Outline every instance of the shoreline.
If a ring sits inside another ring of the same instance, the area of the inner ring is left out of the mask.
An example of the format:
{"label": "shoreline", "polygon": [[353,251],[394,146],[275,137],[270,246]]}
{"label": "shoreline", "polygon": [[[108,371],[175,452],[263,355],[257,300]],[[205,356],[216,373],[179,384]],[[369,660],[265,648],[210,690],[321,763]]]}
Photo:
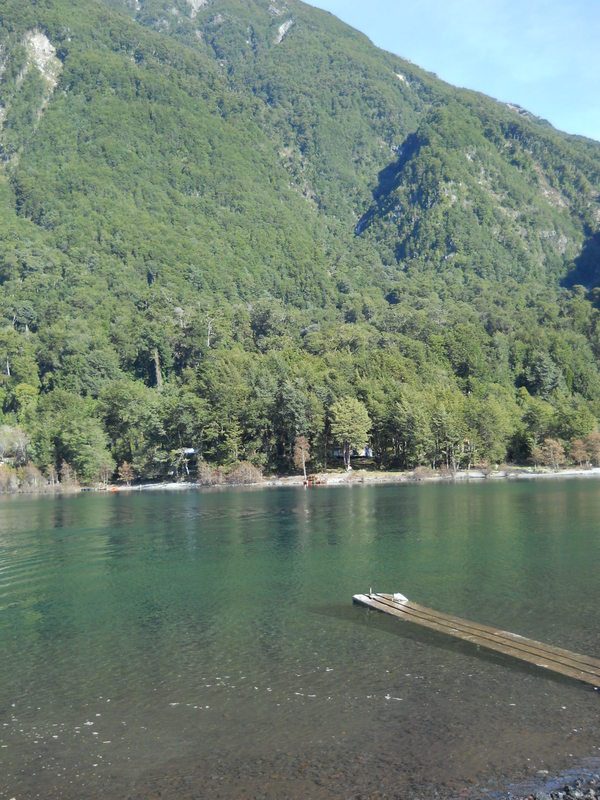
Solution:
{"label": "shoreline", "polygon": [[584,764],[580,769],[572,768],[561,772],[553,776],[544,771],[540,772],[538,780],[522,782],[510,785],[508,789],[498,796],[498,800],[598,800],[600,796],[600,782],[599,765],[597,761],[587,768]]}
{"label": "shoreline", "polygon": [[[557,470],[512,466],[494,470],[471,469],[453,472],[444,470],[434,471],[421,468],[409,471],[379,471],[360,469],[345,471],[341,469],[312,473],[310,488],[371,485],[420,485],[434,483],[460,483],[509,480],[542,480],[582,478],[587,479],[600,478],[600,467],[577,468],[573,467]],[[70,485],[63,488],[62,484],[0,492],[0,497],[13,497],[66,496],[84,493],[111,493],[149,491],[176,491],[196,489],[224,490],[234,488],[262,489],[269,488],[301,487],[306,485],[302,475],[266,475],[259,481],[202,483],[192,480],[145,482],[130,484],[108,484],[104,486],[82,486]]]}
{"label": "shoreline", "polygon": [[[361,469],[346,471],[325,471],[314,474],[316,481],[313,487],[373,485],[388,485],[440,483],[458,483],[476,481],[559,479],[568,478],[600,478],[600,467],[582,468],[568,468],[560,470],[538,469],[527,467],[508,467],[504,469],[488,471],[478,469],[464,470],[455,472],[385,471],[380,472]],[[208,484],[191,481],[186,481],[133,484],[129,486],[118,484],[110,484],[106,488],[93,489],[82,487],[81,491],[105,491],[113,493],[124,491],[174,491],[192,489],[263,488],[305,486],[303,475],[292,476],[265,476],[260,482]]]}

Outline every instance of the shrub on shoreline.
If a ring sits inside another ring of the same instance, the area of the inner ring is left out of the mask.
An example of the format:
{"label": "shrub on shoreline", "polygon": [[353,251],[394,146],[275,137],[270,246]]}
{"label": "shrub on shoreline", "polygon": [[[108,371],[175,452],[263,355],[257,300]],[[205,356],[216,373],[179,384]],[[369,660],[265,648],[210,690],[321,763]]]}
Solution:
{"label": "shrub on shoreline", "polygon": [[7,463],[0,463],[0,494],[31,494],[76,491],[80,488],[72,471],[68,480],[57,481],[55,471],[47,477],[30,461],[23,466],[17,468]]}
{"label": "shrub on shoreline", "polygon": [[227,469],[222,467],[213,467],[205,462],[201,462],[198,467],[197,483],[202,486],[243,485],[248,485],[261,483],[263,479],[262,471],[251,463],[246,461],[236,463]]}

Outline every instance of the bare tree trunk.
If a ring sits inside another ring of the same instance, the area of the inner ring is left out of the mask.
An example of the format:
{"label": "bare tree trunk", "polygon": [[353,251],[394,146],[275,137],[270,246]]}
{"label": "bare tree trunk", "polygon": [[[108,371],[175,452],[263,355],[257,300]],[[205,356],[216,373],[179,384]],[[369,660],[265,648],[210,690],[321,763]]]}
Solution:
{"label": "bare tree trunk", "polygon": [[162,382],[163,382],[159,355],[158,348],[154,348],[154,361],[155,369],[156,385],[159,390],[162,388]]}
{"label": "bare tree trunk", "polygon": [[344,460],[346,468],[347,469],[351,468],[350,467],[350,463],[351,451],[350,445],[346,443],[345,442],[343,446],[344,456]]}

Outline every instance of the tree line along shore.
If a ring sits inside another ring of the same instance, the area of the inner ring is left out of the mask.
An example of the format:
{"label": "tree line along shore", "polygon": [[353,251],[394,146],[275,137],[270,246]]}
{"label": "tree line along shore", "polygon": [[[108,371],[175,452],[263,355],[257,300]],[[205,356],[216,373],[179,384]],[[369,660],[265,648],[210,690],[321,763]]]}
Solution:
{"label": "tree line along shore", "polygon": [[20,427],[0,426],[0,493],[29,493],[75,492],[81,489],[164,488],[179,486],[213,486],[318,484],[408,482],[472,479],[565,476],[596,476],[600,467],[600,433],[594,430],[584,438],[573,438],[567,449],[560,440],[548,437],[532,447],[530,457],[522,464],[492,464],[485,458],[477,458],[471,442],[466,438],[453,449],[445,448],[438,462],[420,463],[415,457],[410,465],[398,458],[379,459],[368,444],[371,423],[366,409],[354,400],[337,402],[330,428],[335,446],[331,448],[329,464],[325,464],[311,453],[311,442],[304,434],[295,437],[288,470],[280,472],[266,471],[260,463],[239,459],[219,464],[206,459],[193,447],[174,449],[163,463],[163,471],[156,470],[150,475],[137,471],[131,462],[124,460],[118,465],[109,456],[102,460],[96,473],[84,473],[83,481],[72,464],[63,459],[58,470],[53,463],[42,469],[29,458],[30,439]]}

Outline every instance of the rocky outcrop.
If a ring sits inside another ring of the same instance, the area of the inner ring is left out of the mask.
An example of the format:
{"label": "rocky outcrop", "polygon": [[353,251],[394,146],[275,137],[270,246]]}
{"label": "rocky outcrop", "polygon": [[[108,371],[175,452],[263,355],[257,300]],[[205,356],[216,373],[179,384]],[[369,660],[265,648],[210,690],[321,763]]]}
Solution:
{"label": "rocky outcrop", "polygon": [[276,38],[276,43],[280,43],[285,37],[294,24],[294,19],[290,19],[278,27],[278,34]]}
{"label": "rocky outcrop", "polygon": [[56,50],[48,38],[44,33],[37,30],[27,32],[24,43],[29,57],[29,66],[35,66],[44,78],[47,83],[51,93],[55,88],[57,84],[62,65],[60,61],[56,56]]}
{"label": "rocky outcrop", "polygon": [[208,0],[185,0],[190,8],[190,15],[192,19],[195,18],[199,10],[204,7],[208,5]]}

